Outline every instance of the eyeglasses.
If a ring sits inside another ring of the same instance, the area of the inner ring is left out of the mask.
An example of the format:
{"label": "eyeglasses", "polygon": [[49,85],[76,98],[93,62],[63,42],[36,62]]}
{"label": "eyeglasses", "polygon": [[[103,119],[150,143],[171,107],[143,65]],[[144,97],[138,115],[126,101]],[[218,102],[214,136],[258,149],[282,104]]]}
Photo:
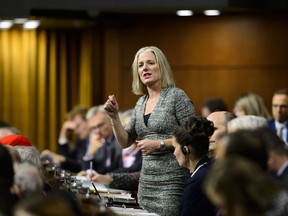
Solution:
{"label": "eyeglasses", "polygon": [[272,107],[275,108],[284,109],[288,109],[288,105],[282,105],[272,104]]}
{"label": "eyeglasses", "polygon": [[102,123],[101,123],[95,126],[91,127],[90,126],[90,131],[93,131],[94,130],[103,128],[106,123],[104,122]]}

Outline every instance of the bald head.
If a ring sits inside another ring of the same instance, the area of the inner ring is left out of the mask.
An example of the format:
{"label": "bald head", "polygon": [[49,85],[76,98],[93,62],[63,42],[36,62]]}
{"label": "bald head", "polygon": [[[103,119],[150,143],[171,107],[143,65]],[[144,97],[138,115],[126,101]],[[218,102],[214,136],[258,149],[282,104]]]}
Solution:
{"label": "bald head", "polygon": [[222,136],[228,132],[228,122],[236,117],[235,116],[235,115],[229,112],[225,111],[216,111],[218,112],[214,112],[207,116],[207,119],[213,122],[214,123],[214,127],[215,129],[213,134],[210,138],[210,144],[209,149],[210,151],[214,151],[219,140]]}

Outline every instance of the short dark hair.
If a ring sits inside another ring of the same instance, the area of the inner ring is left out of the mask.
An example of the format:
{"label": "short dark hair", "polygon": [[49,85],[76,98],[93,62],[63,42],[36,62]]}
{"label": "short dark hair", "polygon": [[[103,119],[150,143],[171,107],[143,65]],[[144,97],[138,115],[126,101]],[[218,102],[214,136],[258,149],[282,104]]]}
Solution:
{"label": "short dark hair", "polygon": [[257,136],[259,136],[262,141],[266,146],[268,151],[272,151],[276,153],[277,155],[281,155],[282,156],[287,155],[287,149],[286,145],[274,131],[269,127],[261,127],[254,130],[254,131]]}
{"label": "short dark hair", "polygon": [[224,115],[225,115],[225,119],[227,123],[237,117],[236,116],[234,113],[229,112],[225,112]]}
{"label": "short dark hair", "polygon": [[281,88],[283,89],[279,89],[274,92],[274,95],[283,94],[288,96],[288,89],[286,88]]}
{"label": "short dark hair", "polygon": [[230,157],[239,156],[249,160],[260,166],[264,171],[266,171],[268,167],[267,166],[268,155],[267,148],[265,144],[262,139],[258,136],[257,136],[253,130],[244,130],[240,129],[235,132],[232,133],[227,135],[228,139],[228,141],[225,153],[225,157]]}
{"label": "short dark hair", "polygon": [[0,120],[0,128],[5,127],[10,127],[10,123],[9,125],[7,122]]}
{"label": "short dark hair", "polygon": [[206,100],[202,106],[203,107],[201,108],[206,107],[209,109],[210,113],[217,111],[227,111],[228,109],[226,103],[221,98],[215,97],[216,98],[211,98]]}

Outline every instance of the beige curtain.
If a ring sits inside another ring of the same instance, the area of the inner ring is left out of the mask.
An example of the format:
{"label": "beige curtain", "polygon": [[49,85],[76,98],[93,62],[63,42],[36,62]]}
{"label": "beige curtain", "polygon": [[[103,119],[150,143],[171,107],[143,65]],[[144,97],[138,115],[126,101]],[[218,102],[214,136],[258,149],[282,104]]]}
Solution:
{"label": "beige curtain", "polygon": [[89,106],[96,104],[101,103],[100,58],[99,33],[93,29],[71,30],[24,30],[14,29],[1,31],[0,32],[0,120],[4,120],[17,128],[26,136],[41,150],[48,148],[54,151],[57,151],[57,142],[58,136],[62,123],[65,119],[66,113],[74,106],[78,104]]}

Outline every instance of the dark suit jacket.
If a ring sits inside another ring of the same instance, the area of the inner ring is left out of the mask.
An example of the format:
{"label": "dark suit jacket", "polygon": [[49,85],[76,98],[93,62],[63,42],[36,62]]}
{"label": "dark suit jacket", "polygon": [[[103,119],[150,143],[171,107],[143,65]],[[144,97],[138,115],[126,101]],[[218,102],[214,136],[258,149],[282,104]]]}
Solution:
{"label": "dark suit jacket", "polygon": [[[108,139],[105,140],[105,142],[102,147],[98,149],[98,150],[94,155],[93,159],[85,161],[84,162],[83,166],[84,164],[83,170],[86,170],[90,168],[90,163],[92,160],[93,164],[93,168],[96,172],[101,174],[105,174],[109,172],[112,172],[117,169],[122,167],[122,148],[118,143],[114,135],[115,134],[111,134]],[[106,164],[105,145],[109,142],[109,146],[108,146],[110,153],[110,159],[111,161],[110,166],[107,167]]]}
{"label": "dark suit jacket", "polygon": [[284,186],[284,188],[285,186],[287,190],[288,188],[288,165],[284,170],[282,174],[279,176],[278,177],[278,178],[280,181]]}
{"label": "dark suit jacket", "polygon": [[213,206],[204,193],[202,188],[204,179],[206,176],[210,168],[211,164],[211,160],[206,156],[200,160],[197,165],[195,170],[200,166],[201,166],[194,175],[187,180],[186,183],[180,207],[181,216],[215,216],[217,211],[215,207]]}
{"label": "dark suit jacket", "polygon": [[[273,119],[269,119],[267,122],[270,128],[276,133],[277,133],[276,125],[275,124],[275,120]],[[288,131],[288,125],[286,122],[285,126]],[[288,132],[287,135],[286,139],[288,142]]]}
{"label": "dark suit jacket", "polygon": [[66,160],[65,162],[61,164],[61,167],[66,170],[77,173],[78,172],[82,170],[83,166],[83,159],[82,159],[85,154],[87,150],[87,146],[89,141],[89,139],[84,140],[78,139],[76,142],[76,147],[73,151],[69,151],[68,146],[67,144],[63,145],[58,144],[58,150],[61,155],[65,156]]}

